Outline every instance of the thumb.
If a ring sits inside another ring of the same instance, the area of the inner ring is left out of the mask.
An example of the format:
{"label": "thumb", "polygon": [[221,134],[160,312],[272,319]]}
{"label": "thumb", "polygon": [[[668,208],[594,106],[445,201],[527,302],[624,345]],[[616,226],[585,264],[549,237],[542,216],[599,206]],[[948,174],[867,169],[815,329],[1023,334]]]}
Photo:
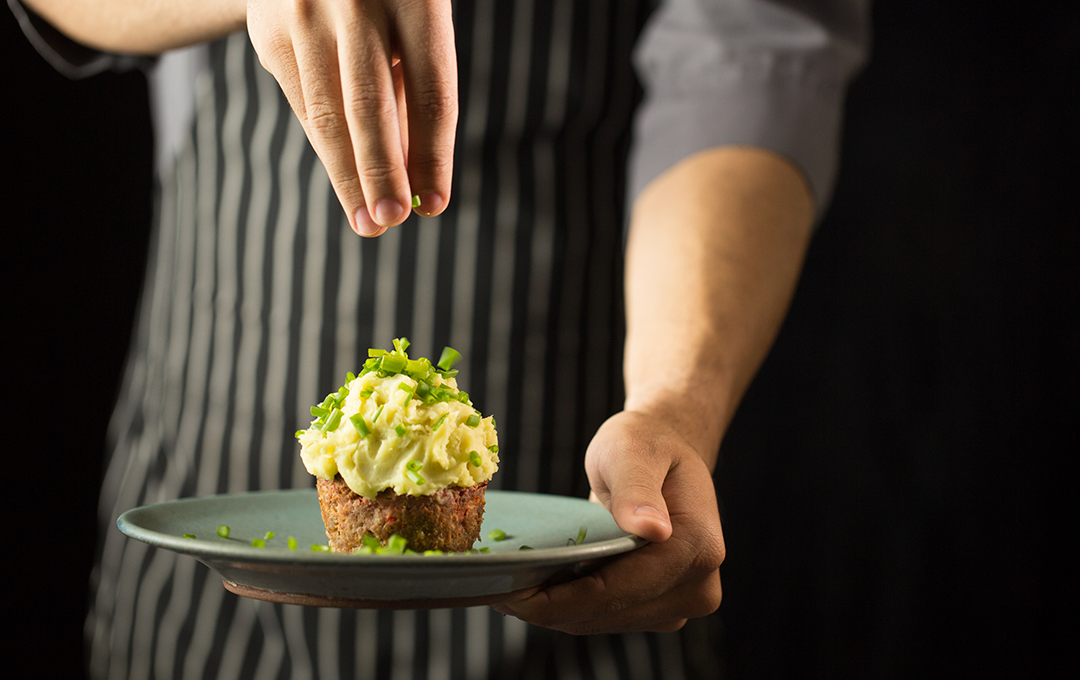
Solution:
{"label": "thumb", "polygon": [[639,439],[617,438],[609,441],[594,441],[587,470],[594,495],[610,511],[620,529],[652,542],[662,542],[671,536],[672,528],[667,506],[662,491],[670,466],[663,456]]}

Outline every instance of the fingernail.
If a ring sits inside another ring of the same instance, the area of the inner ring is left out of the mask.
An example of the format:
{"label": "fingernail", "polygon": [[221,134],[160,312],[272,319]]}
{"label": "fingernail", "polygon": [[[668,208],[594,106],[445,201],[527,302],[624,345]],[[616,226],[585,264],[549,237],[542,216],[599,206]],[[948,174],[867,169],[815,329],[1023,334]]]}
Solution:
{"label": "fingernail", "polygon": [[442,197],[437,193],[432,192],[421,195],[418,210],[421,214],[428,216],[438,214],[442,209],[444,205]]}
{"label": "fingernail", "polygon": [[635,515],[651,517],[659,520],[665,524],[668,524],[668,519],[661,511],[651,506],[640,506],[635,511]]}
{"label": "fingernail", "polygon": [[375,222],[384,226],[391,226],[399,220],[404,211],[401,205],[397,201],[390,199],[383,199],[376,204],[375,215]]}
{"label": "fingernail", "polygon": [[355,219],[357,226],[358,233],[362,236],[373,236],[379,233],[382,228],[372,220],[366,207],[362,207],[355,213]]}

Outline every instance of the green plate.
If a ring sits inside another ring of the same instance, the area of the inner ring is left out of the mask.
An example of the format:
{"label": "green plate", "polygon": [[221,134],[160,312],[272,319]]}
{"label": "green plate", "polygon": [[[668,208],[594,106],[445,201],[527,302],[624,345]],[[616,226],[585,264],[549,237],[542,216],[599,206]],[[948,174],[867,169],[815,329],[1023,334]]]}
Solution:
{"label": "green plate", "polygon": [[[226,588],[234,593],[263,600],[317,606],[408,609],[489,604],[523,598],[543,584],[573,578],[615,556],[643,545],[645,541],[620,530],[606,508],[582,499],[550,495],[491,490],[486,493],[485,517],[480,541],[473,547],[489,549],[488,553],[444,555],[354,555],[312,551],[312,544],[327,545],[315,489],[302,489],[183,499],[133,509],[120,516],[116,524],[124,534],[152,545],[195,557],[222,576]],[[262,549],[251,545],[252,538],[262,538],[269,530],[275,533]],[[508,538],[496,542],[487,537],[492,529],[502,529]],[[223,524],[231,528],[229,538],[217,537],[216,528]],[[296,538],[297,550],[287,549],[289,536]],[[581,527],[586,529],[584,541],[576,543]]]}

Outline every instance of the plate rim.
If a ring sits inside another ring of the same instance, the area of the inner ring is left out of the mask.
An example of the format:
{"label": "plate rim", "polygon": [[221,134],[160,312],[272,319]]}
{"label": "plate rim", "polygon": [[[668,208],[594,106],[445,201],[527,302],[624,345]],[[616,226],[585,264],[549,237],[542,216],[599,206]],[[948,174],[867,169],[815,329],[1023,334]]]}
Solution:
{"label": "plate rim", "polygon": [[[134,520],[159,508],[254,496],[265,497],[275,495],[309,495],[316,501],[317,493],[314,488],[288,489],[262,490],[193,496],[147,504],[126,510],[117,517],[116,527],[128,537],[156,547],[191,556],[202,561],[227,561],[257,564],[273,564],[348,569],[360,566],[371,568],[382,567],[397,569],[425,564],[442,568],[480,570],[486,567],[528,565],[545,566],[570,564],[613,556],[641,547],[649,541],[625,532],[623,536],[596,542],[495,553],[459,553],[439,555],[360,555],[300,549],[293,550],[276,546],[260,548],[244,544],[232,545],[202,538],[186,538],[146,528]],[[486,493],[501,496],[525,496],[593,503],[580,497],[521,491],[491,489]],[[358,558],[378,558],[377,562],[356,563]]]}

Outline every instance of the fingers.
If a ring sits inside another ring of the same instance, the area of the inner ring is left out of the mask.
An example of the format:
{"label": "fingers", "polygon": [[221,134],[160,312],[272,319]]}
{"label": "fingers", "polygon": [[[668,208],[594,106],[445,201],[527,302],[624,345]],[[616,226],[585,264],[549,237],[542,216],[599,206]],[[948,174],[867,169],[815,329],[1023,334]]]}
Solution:
{"label": "fingers", "polygon": [[[671,554],[673,543],[647,546],[624,558],[613,562],[593,574],[567,583],[550,587],[529,598],[496,606],[496,611],[517,617],[530,623],[574,634],[590,634],[635,631],[666,632],[681,628],[686,619],[709,615],[719,607],[722,597],[718,555],[698,552],[693,546],[678,547],[685,555],[673,561]],[[673,565],[688,561],[692,566],[679,572],[678,580],[672,585]]]}
{"label": "fingers", "polygon": [[408,119],[408,174],[413,193],[421,199],[416,211],[429,216],[442,212],[450,197],[454,143],[458,114],[456,53],[450,3],[439,0],[421,0],[404,4],[398,9],[395,22],[403,70]]}
{"label": "fingers", "polygon": [[457,114],[456,58],[449,0],[368,0],[352,2],[249,0],[248,29],[261,62],[277,79],[328,173],[329,178],[355,232],[373,237],[404,221],[412,208],[427,216],[441,213],[449,201]]}
{"label": "fingers", "polygon": [[397,225],[407,217],[411,204],[411,195],[401,139],[397,92],[392,71],[392,49],[388,19],[379,9],[365,5],[346,4],[347,10],[357,12],[356,16],[346,16],[338,20],[339,27],[337,53],[340,65],[340,83],[351,146],[350,153],[342,152],[340,160],[343,180],[356,180],[344,171],[351,160],[363,191],[366,210],[357,210],[355,215],[358,231],[363,235],[377,235],[386,227]]}

